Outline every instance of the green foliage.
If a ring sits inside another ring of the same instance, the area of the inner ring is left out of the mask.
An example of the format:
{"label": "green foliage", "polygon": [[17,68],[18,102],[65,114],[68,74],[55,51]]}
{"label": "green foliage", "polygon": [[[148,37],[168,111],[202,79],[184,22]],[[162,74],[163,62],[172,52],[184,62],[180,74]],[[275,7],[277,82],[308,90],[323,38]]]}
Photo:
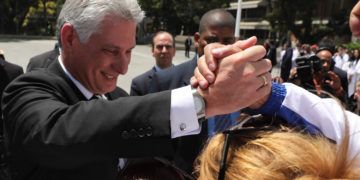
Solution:
{"label": "green foliage", "polygon": [[[294,34],[302,43],[308,43],[312,44],[317,42],[326,36],[347,36],[351,34],[348,23],[349,16],[351,8],[347,9],[343,9],[339,11],[332,12],[330,17],[325,17],[329,19],[329,23],[325,25],[321,24],[316,25],[312,24],[315,14],[319,7],[324,7],[319,9],[324,9],[328,6],[333,9],[337,9],[337,6],[340,4],[339,1],[333,0],[324,1],[304,0],[267,0],[270,5],[271,3],[271,11],[267,14],[266,18],[270,23],[273,31],[278,32],[282,35],[287,34],[290,32]],[[356,4],[355,0],[353,3]]]}
{"label": "green foliage", "polygon": [[6,33],[11,34],[20,33],[21,31],[20,25],[21,25],[29,9],[29,6],[33,5],[37,3],[37,0],[1,0],[0,3],[0,33]]}
{"label": "green foliage", "polygon": [[360,42],[351,42],[347,44],[345,44],[345,47],[350,50],[359,49],[360,49]]}
{"label": "green foliage", "polygon": [[26,34],[45,35],[54,35],[54,29],[56,21],[56,17],[57,13],[61,6],[57,4],[62,5],[66,0],[0,0],[0,33],[9,34],[18,34],[22,33]]}
{"label": "green foliage", "polygon": [[30,6],[27,14],[22,24],[22,28],[26,30],[27,34],[44,35],[53,35],[55,34],[56,24],[57,6],[56,1],[38,0],[38,3],[34,6]]}
{"label": "green foliage", "polygon": [[[198,24],[201,17],[204,13],[211,9],[228,7],[230,0],[149,0],[139,0],[140,4],[146,13],[147,17],[151,18],[153,23],[148,28],[150,33],[160,30],[166,30],[174,34],[179,34],[183,27],[184,34],[192,34],[198,30]],[[54,35],[56,19],[57,14],[65,0],[0,0],[0,33],[13,34],[20,34],[18,33],[41,35]]]}

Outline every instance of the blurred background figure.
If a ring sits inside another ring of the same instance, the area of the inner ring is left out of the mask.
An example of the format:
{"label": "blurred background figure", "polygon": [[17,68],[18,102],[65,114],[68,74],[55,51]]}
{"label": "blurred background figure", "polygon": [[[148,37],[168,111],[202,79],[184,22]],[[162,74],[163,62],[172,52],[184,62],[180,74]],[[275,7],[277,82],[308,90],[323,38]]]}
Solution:
{"label": "blurred background figure", "polygon": [[280,77],[282,78],[284,82],[288,81],[291,69],[297,66],[295,62],[296,58],[300,56],[301,43],[298,41],[297,40],[295,47],[290,47],[290,43],[286,43],[289,45],[288,47],[285,51],[283,56],[282,57],[281,62],[281,66]]}
{"label": "blurred background figure", "polygon": [[335,66],[339,68],[344,70],[343,66],[349,61],[349,55],[347,54],[345,46],[341,45],[340,44],[337,48],[337,51],[334,56],[335,64]]}
{"label": "blurred background figure", "polygon": [[302,44],[300,51],[300,56],[309,55],[311,55],[312,51],[311,53],[310,45],[308,44]]}
{"label": "blurred background figure", "polygon": [[316,44],[314,44],[310,46],[311,55],[313,55],[317,52],[318,48],[318,45]]}
{"label": "blurred background figure", "polygon": [[360,63],[358,63],[360,59],[360,50],[358,49],[354,49],[350,55],[350,56],[349,60],[345,63],[343,65],[343,70],[347,72],[347,76],[349,84],[348,89],[348,95],[352,97],[354,93],[356,86],[357,81],[360,79]]}
{"label": "blurred background figure", "polygon": [[354,112],[359,115],[360,113],[360,81],[357,81],[356,88],[354,95],[354,99],[356,102],[356,107],[354,108]]}
{"label": "blurred background figure", "polygon": [[190,36],[187,36],[187,37],[184,43],[185,45],[185,55],[188,59],[190,56],[190,51],[192,44],[192,40]]}
{"label": "blurred background figure", "polygon": [[26,69],[26,72],[31,72],[29,71],[35,70],[41,68],[46,68],[57,59],[60,54],[60,49],[59,42],[55,43],[54,49],[43,53],[35,56],[31,58],[30,59]]}
{"label": "blurred background figure", "polygon": [[131,86],[130,95],[135,96],[139,96],[144,95],[150,93],[151,83],[153,76],[154,72],[159,72],[174,67],[172,62],[176,52],[175,45],[174,37],[168,32],[164,31],[158,31],[153,37],[151,45],[152,45],[152,55],[155,59],[155,65],[151,69],[144,73],[136,77],[132,81]]}
{"label": "blurred background figure", "polygon": [[274,41],[269,39],[267,39],[266,41],[265,39],[264,46],[265,48],[267,53],[266,54],[266,58],[270,60],[273,68],[275,66],[277,65],[276,47],[276,45]]}

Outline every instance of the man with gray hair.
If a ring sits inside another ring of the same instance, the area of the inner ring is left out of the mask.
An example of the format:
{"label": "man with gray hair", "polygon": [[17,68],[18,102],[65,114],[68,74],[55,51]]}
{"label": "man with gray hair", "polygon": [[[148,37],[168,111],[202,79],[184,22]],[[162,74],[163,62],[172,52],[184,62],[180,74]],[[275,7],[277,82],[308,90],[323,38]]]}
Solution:
{"label": "man with gray hair", "polygon": [[62,179],[104,179],[116,179],[119,158],[152,156],[173,155],[173,138],[199,133],[201,129],[198,120],[206,116],[229,113],[250,105],[268,94],[272,86],[268,84],[272,77],[268,72],[271,67],[269,60],[261,60],[266,50],[261,46],[256,46],[253,40],[235,42],[227,48],[244,50],[227,59],[219,66],[216,80],[209,90],[193,89],[189,86],[139,97],[125,97],[124,91],[116,87],[117,77],[127,72],[132,50],[135,46],[136,25],[143,17],[143,13],[136,0],[67,0],[59,16],[58,24],[60,28],[61,53],[57,61],[46,68],[24,74],[12,82],[4,91],[2,107],[5,121],[5,136],[13,179]]}

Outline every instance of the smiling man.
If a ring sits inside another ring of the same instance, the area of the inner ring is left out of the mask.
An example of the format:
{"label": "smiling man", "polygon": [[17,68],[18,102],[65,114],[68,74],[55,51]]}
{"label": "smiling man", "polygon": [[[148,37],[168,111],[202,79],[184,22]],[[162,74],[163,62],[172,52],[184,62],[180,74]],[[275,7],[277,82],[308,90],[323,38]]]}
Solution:
{"label": "smiling man", "polygon": [[170,156],[174,154],[172,139],[182,136],[200,133],[199,117],[228,113],[250,105],[270,93],[271,86],[266,86],[270,80],[270,62],[261,59],[265,54],[265,49],[261,46],[254,46],[255,39],[237,42],[230,47],[245,49],[236,56],[228,58],[218,69],[219,75],[210,90],[192,89],[188,86],[170,91],[161,92],[139,97],[128,97],[124,91],[116,87],[117,77],[127,72],[132,50],[135,45],[136,24],[143,18],[143,13],[136,0],[67,0],[59,15],[58,24],[61,41],[61,56],[47,68],[29,72],[14,80],[4,91],[2,102],[6,142],[13,179],[48,180],[64,179],[109,180],[116,179],[117,171],[122,161],[118,158],[153,156]]}

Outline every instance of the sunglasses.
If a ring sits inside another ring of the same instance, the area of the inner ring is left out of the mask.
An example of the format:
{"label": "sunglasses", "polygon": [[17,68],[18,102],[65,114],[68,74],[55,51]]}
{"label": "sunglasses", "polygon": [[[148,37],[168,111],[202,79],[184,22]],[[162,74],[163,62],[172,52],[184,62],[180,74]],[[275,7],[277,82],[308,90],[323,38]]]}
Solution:
{"label": "sunglasses", "polygon": [[[269,131],[277,129],[279,129],[273,125],[276,117],[272,118],[272,121],[266,121],[271,123],[265,124],[267,123],[263,120],[259,120],[264,116],[258,115],[253,115],[255,116],[250,116],[241,121],[239,124],[230,129],[223,132],[221,132],[225,135],[225,139],[221,155],[220,166],[220,168],[218,176],[218,180],[224,180],[227,166],[227,159],[229,148],[231,142],[234,137],[238,137],[245,138],[249,140],[253,140],[258,138],[260,138],[253,135],[254,132],[265,131]],[[239,144],[241,145],[245,145],[247,141],[244,141]]]}

